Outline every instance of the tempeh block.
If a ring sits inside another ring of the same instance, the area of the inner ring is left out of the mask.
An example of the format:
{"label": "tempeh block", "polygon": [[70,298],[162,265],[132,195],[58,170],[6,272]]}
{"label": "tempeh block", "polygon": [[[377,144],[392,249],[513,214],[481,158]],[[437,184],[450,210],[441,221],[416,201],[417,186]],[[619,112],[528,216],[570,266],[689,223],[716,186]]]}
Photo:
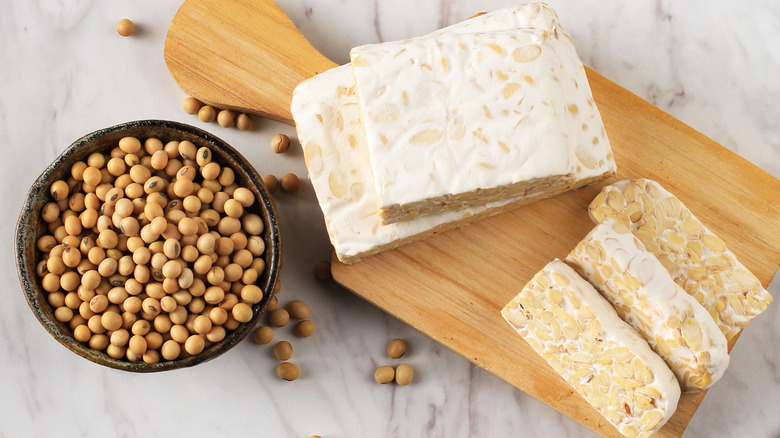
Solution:
{"label": "tempeh block", "polygon": [[526,22],[526,26],[487,31],[476,26],[490,14],[477,18],[467,28],[468,32],[450,30],[408,40],[361,46],[352,49],[351,56],[379,210],[383,225],[518,197],[537,199],[600,180],[614,173],[616,166],[600,114],[593,99],[584,68],[569,37],[563,30],[554,11],[540,2],[512,9],[516,18],[507,22]]}
{"label": "tempeh block", "polygon": [[613,307],[586,281],[581,278],[571,267],[556,259],[545,266],[501,311],[502,315],[536,352],[540,355],[589,403],[623,434],[629,437],[650,437],[663,425],[675,411],[681,391],[675,376],[666,364],[637,332],[619,317]]}
{"label": "tempeh block", "polygon": [[763,287],[758,279],[740,262],[721,239],[704,226],[682,202],[658,183],[647,179],[622,180],[606,187],[589,205],[589,215],[597,223],[616,213],[629,216],[632,231],[643,243],[648,250],[656,256],[678,285],[700,302],[708,311],[728,340],[740,332],[752,319],[765,310],[772,301],[772,297]]}
{"label": "tempeh block", "polygon": [[[299,84],[294,91],[291,109],[311,181],[323,214],[330,239],[339,260],[345,263],[352,263],[370,255],[400,246],[490,215],[502,212],[536,198],[521,199],[507,198],[481,206],[439,213],[393,224],[381,225],[368,150],[351,64],[329,70]],[[426,36],[430,38],[440,34],[471,32],[488,32],[541,26],[542,15],[529,12],[539,7],[529,6],[501,9],[453,25]],[[551,196],[569,189],[567,184],[545,188],[545,195]]]}
{"label": "tempeh block", "polygon": [[708,388],[722,376],[729,362],[726,338],[703,306],[675,283],[661,263],[645,248],[643,243],[631,233],[627,221],[611,217],[599,224],[573,249],[567,258],[601,293],[617,310],[618,315],[636,329],[665,361],[676,375],[684,392],[698,391]]}

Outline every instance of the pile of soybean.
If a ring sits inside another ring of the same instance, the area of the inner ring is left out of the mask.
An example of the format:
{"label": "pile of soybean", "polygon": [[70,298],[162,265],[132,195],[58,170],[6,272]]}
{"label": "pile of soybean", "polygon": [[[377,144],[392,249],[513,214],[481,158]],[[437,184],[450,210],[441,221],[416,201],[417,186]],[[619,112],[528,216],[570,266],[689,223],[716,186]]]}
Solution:
{"label": "pile of soybean", "polygon": [[264,220],[248,210],[255,204],[254,192],[237,184],[233,169],[214,161],[209,147],[197,148],[191,141],[172,141],[165,143],[156,138],[141,139],[125,136],[106,154],[96,152],[71,166],[69,178],[54,182],[49,189],[53,200],[42,207],[42,217],[48,227],[37,243],[41,256],[37,271],[56,319],[69,325],[75,339],[116,359],[154,363],[179,359],[199,354],[211,344],[221,341],[231,331],[253,318],[252,306],[262,300],[263,292],[255,283],[265,270]]}

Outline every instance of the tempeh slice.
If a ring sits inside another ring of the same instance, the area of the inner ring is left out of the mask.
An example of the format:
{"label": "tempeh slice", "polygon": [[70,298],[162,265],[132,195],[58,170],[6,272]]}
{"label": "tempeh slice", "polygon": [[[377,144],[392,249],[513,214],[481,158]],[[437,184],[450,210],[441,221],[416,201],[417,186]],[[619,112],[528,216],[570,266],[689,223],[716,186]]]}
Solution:
{"label": "tempeh slice", "polygon": [[703,225],[681,201],[655,181],[644,179],[622,180],[606,187],[590,204],[589,211],[591,218],[597,223],[616,213],[623,213],[630,217],[632,231],[659,260],[677,284],[701,303],[717,323],[728,340],[732,338],[772,302],[772,297],[763,287],[758,279],[741,263],[720,238]]}
{"label": "tempeh slice", "polygon": [[571,267],[556,259],[545,266],[501,311],[502,315],[536,352],[540,355],[589,403],[623,434],[630,437],[650,437],[663,425],[675,411],[681,391],[675,376],[666,364],[637,332],[619,317],[614,309],[589,283],[581,278]]}
{"label": "tempeh slice", "polygon": [[677,377],[684,392],[693,392],[708,388],[722,376],[729,363],[727,341],[715,322],[701,305],[677,285],[661,264],[630,231],[627,221],[609,217],[599,224],[572,250],[566,260],[572,264],[590,281],[615,308],[620,316],[637,330],[657,353],[665,360]]}

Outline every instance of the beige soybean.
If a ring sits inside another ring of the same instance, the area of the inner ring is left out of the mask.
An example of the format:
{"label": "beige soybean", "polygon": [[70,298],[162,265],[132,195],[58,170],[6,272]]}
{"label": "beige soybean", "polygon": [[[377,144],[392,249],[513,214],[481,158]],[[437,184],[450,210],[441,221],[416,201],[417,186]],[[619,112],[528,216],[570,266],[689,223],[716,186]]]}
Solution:
{"label": "beige soybean", "polygon": [[302,301],[298,300],[293,300],[287,304],[286,309],[290,317],[297,319],[304,319],[309,316],[310,310],[307,304]]}
{"label": "beige soybean", "polygon": [[229,199],[225,201],[223,208],[225,213],[232,218],[236,218],[241,217],[244,211],[243,207],[240,202],[234,199]]}
{"label": "beige soybean", "polygon": [[199,109],[197,113],[198,117],[202,122],[206,123],[210,123],[214,121],[216,117],[216,110],[212,107],[208,105],[204,105]]}
{"label": "beige soybean", "polygon": [[68,307],[63,306],[58,308],[54,310],[54,316],[56,320],[62,322],[66,322],[70,321],[73,317],[73,310]]}
{"label": "beige soybean", "polygon": [[108,311],[103,313],[101,317],[101,323],[107,331],[113,331],[119,329],[122,325],[122,318],[120,314],[116,312],[112,311]]}
{"label": "beige soybean", "polygon": [[255,199],[254,195],[250,189],[243,187],[238,187],[233,193],[233,198],[240,203],[242,207],[247,208],[253,205]]}
{"label": "beige soybean", "polygon": [[393,381],[395,377],[395,370],[390,366],[381,366],[376,369],[374,374],[374,378],[377,383],[384,384],[389,383]]}
{"label": "beige soybean", "polygon": [[298,367],[294,364],[290,362],[283,362],[278,365],[276,370],[279,377],[283,379],[288,381],[292,381],[296,380],[299,376],[299,371]]}
{"label": "beige soybean", "polygon": [[166,360],[175,360],[180,356],[181,352],[181,344],[174,340],[171,339],[164,342],[161,348],[161,356]]}
{"label": "beige soybean", "polygon": [[193,325],[195,332],[205,335],[207,333],[212,329],[213,324],[209,316],[205,315],[198,315],[194,320]]}
{"label": "beige soybean", "polygon": [[180,156],[187,160],[194,160],[197,152],[197,147],[190,141],[184,140],[179,143],[178,147],[178,151]]}
{"label": "beige soybean", "polygon": [[234,233],[229,236],[230,239],[233,243],[234,247],[234,251],[238,251],[243,250],[246,248],[248,241],[247,235],[240,231]]}
{"label": "beige soybean", "polygon": [[218,124],[222,127],[229,128],[234,126],[236,120],[235,113],[230,110],[224,109],[219,112],[217,116],[217,120]]}
{"label": "beige soybean", "polygon": [[78,341],[83,343],[88,341],[92,334],[91,330],[85,325],[80,325],[75,327],[73,331],[74,335],[74,338]]}
{"label": "beige soybean", "polygon": [[141,143],[139,139],[135,137],[127,136],[129,137],[124,137],[118,141],[118,147],[124,152],[128,154],[134,154],[138,153],[141,149]]}
{"label": "beige soybean", "polygon": [[282,189],[288,192],[294,192],[298,190],[300,183],[299,178],[295,174],[291,173],[286,173],[281,177],[280,182]]}
{"label": "beige soybean", "polygon": [[265,248],[265,243],[261,236],[250,236],[247,240],[247,244],[246,249],[255,257],[260,257],[264,254]]}
{"label": "beige soybean", "polygon": [[238,129],[244,131],[250,131],[253,127],[253,121],[251,116],[242,113],[237,116],[236,121],[236,125]]}
{"label": "beige soybean", "polygon": [[100,350],[106,349],[109,344],[109,339],[106,335],[102,334],[96,334],[91,336],[87,344],[93,349]]}
{"label": "beige soybean", "polygon": [[261,326],[254,330],[253,335],[253,339],[255,343],[262,345],[268,344],[272,341],[274,333],[272,328],[268,326]]}
{"label": "beige soybean", "polygon": [[67,199],[69,192],[69,187],[66,181],[60,180],[53,182],[50,188],[50,192],[52,197],[55,201],[58,201]]}
{"label": "beige soybean", "polygon": [[394,358],[400,358],[404,354],[406,350],[406,346],[405,342],[401,339],[394,339],[388,344],[387,349],[387,353],[389,357]]}
{"label": "beige soybean", "polygon": [[397,366],[395,372],[395,380],[398,385],[404,386],[409,384],[412,382],[414,375],[413,368],[409,365],[404,363]]}
{"label": "beige soybean", "polygon": [[248,322],[252,319],[253,315],[252,308],[248,304],[244,303],[236,303],[231,310],[231,313],[235,320],[241,323]]}
{"label": "beige soybean", "polygon": [[281,327],[287,324],[289,320],[289,314],[287,310],[283,309],[274,309],[269,315],[268,321],[271,326],[276,327]]}
{"label": "beige soybean", "polygon": [[144,151],[150,155],[154,153],[163,149],[163,145],[161,140],[159,138],[149,137],[144,142]]}
{"label": "beige soybean", "polygon": [[219,183],[225,186],[229,186],[233,184],[235,180],[235,174],[231,167],[223,167],[218,178]]}
{"label": "beige soybean", "polygon": [[288,150],[290,143],[289,137],[283,134],[276,134],[271,141],[271,148],[274,153],[279,154],[286,152]]}
{"label": "beige soybean", "polygon": [[182,102],[182,107],[185,112],[190,115],[196,115],[200,109],[202,105],[200,101],[193,97],[185,97]]}
{"label": "beige soybean", "polygon": [[102,179],[102,175],[101,171],[97,167],[89,166],[84,171],[82,175],[84,184],[96,187],[100,183]]}
{"label": "beige soybean", "polygon": [[211,330],[205,335],[207,341],[214,343],[221,341],[225,338],[227,333],[227,329],[223,326],[213,326]]}
{"label": "beige soybean", "polygon": [[268,192],[272,194],[275,192],[279,185],[279,181],[276,176],[270,174],[262,176],[263,184]]}
{"label": "beige soybean", "polygon": [[311,336],[315,331],[315,325],[312,321],[308,320],[303,320],[299,322],[295,325],[294,332],[296,336],[305,338]]}
{"label": "beige soybean", "polygon": [[202,147],[197,150],[196,157],[196,162],[198,166],[202,167],[208,164],[212,161],[212,154],[211,150],[207,147]]}
{"label": "beige soybean", "polygon": [[147,342],[143,335],[135,334],[129,340],[128,345],[128,349],[135,354],[139,356],[143,355],[147,349]]}
{"label": "beige soybean", "polygon": [[242,278],[243,272],[242,267],[235,263],[231,263],[223,268],[224,272],[224,281],[232,283],[235,287],[239,288],[243,286],[237,282]]}
{"label": "beige soybean", "polygon": [[119,35],[125,37],[131,36],[135,31],[135,25],[131,20],[127,19],[122,19],[117,22],[116,26],[116,30]]}
{"label": "beige soybean", "polygon": [[244,216],[241,223],[243,229],[247,234],[256,236],[261,234],[264,229],[264,223],[262,219],[258,215],[250,213],[245,215]]}
{"label": "beige soybean", "polygon": [[263,293],[262,289],[257,286],[253,284],[246,284],[241,289],[241,297],[243,300],[253,304],[259,303],[263,297]]}
{"label": "beige soybean", "polygon": [[202,352],[205,347],[205,339],[199,335],[195,334],[188,337],[184,344],[184,350],[191,355],[196,355]]}
{"label": "beige soybean", "polygon": [[291,345],[288,341],[280,341],[275,344],[273,348],[274,356],[279,360],[284,361],[288,360],[292,357],[293,353],[293,349]]}

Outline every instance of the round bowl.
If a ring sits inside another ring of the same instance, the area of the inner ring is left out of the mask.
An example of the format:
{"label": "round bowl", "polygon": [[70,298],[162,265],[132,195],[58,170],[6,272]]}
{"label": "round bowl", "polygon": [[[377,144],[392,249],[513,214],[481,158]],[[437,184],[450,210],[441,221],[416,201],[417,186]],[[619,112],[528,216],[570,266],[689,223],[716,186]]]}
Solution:
{"label": "round bowl", "polygon": [[[134,372],[155,372],[192,366],[214,358],[230,349],[246,336],[262,314],[272,294],[278,278],[281,258],[280,232],[274,203],[263,184],[260,176],[241,154],[225,142],[209,133],[188,125],[171,121],[153,120],[144,120],[125,123],[96,131],[77,140],[49,165],[33,184],[28,193],[17,224],[15,243],[16,260],[18,275],[29,306],[40,322],[56,340],[75,353],[96,363],[117,369]],[[49,190],[51,183],[59,179],[67,179],[71,167],[76,161],[84,160],[93,152],[107,152],[117,145],[119,140],[127,136],[133,136],[143,140],[152,137],[159,138],[163,143],[174,140],[189,140],[198,147],[210,147],[215,161],[233,168],[238,184],[251,190],[257,200],[248,211],[259,215],[264,221],[265,260],[266,268],[256,283],[263,291],[263,299],[253,306],[253,316],[251,320],[241,324],[221,341],[212,344],[196,355],[170,361],[162,360],[157,363],[131,362],[125,359],[114,359],[102,351],[95,350],[75,340],[68,324],[57,321],[54,316],[54,310],[47,300],[48,293],[42,289],[41,279],[34,273],[42,255],[37,248],[37,239],[46,228],[46,224],[41,217],[41,208],[52,199]]]}

